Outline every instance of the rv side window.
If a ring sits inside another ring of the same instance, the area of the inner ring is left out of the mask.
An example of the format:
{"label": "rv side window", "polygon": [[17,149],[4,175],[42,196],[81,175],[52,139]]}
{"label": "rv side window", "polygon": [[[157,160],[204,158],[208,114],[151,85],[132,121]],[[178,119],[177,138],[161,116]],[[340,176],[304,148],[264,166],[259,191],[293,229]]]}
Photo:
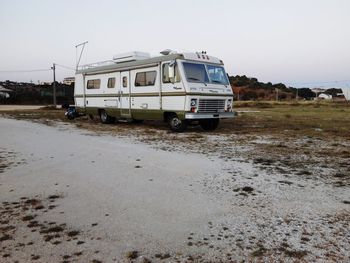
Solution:
{"label": "rv side window", "polygon": [[169,83],[180,82],[180,76],[177,65],[175,65],[175,76],[171,78],[169,76],[169,63],[165,63],[167,64],[163,64],[162,71],[163,76],[162,74],[163,83]]}
{"label": "rv side window", "polygon": [[108,79],[107,87],[110,88],[114,88],[115,86],[115,77],[111,78]]}
{"label": "rv side window", "polygon": [[156,71],[149,71],[147,72],[140,72],[136,74],[135,82],[135,86],[153,86],[155,83],[156,75]]}
{"label": "rv side window", "polygon": [[100,81],[101,83],[100,79],[94,79],[92,80],[88,80],[87,83],[87,89],[99,89],[100,87]]}
{"label": "rv side window", "polygon": [[127,78],[128,77],[124,76],[122,82],[123,82],[123,86],[124,88],[127,87]]}

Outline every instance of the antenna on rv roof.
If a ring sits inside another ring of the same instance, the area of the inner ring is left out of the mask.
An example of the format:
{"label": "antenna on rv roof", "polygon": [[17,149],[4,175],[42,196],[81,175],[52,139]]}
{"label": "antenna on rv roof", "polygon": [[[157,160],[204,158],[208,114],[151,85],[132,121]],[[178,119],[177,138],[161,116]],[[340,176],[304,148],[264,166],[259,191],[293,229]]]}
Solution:
{"label": "antenna on rv roof", "polygon": [[[87,41],[84,42],[79,44],[75,46],[76,50],[76,70],[78,70],[79,65],[82,55],[85,45],[89,42]],[[83,46],[82,47],[79,58],[78,60],[78,48],[79,46]]]}

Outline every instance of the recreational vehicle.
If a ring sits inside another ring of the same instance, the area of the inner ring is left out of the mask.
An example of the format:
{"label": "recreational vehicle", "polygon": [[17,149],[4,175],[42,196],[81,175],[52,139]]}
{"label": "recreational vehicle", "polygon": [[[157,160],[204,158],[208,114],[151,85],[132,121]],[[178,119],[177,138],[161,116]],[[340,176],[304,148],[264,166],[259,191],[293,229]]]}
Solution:
{"label": "recreational vehicle", "polygon": [[76,72],[75,79],[75,106],[77,111],[92,116],[99,116],[102,123],[111,123],[118,119],[129,119],[138,122],[145,120],[163,120],[168,122],[170,129],[177,132],[185,131],[187,125],[197,123],[205,130],[215,130],[221,118],[233,118],[232,106],[233,102],[233,94],[224,66],[223,61],[215,57],[207,55],[206,52],[188,53],[178,53],[165,50],[157,57],[150,57],[149,53],[139,52],[132,52],[115,56],[111,61],[100,62],[79,67]]}

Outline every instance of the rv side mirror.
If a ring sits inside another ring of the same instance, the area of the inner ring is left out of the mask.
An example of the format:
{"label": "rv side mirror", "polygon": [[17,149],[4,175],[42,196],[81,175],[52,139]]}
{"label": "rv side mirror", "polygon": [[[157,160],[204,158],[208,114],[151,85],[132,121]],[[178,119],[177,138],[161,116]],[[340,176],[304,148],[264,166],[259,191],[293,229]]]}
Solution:
{"label": "rv side mirror", "polygon": [[175,81],[175,64],[171,65],[172,64],[169,64],[168,71],[169,80],[174,83]]}

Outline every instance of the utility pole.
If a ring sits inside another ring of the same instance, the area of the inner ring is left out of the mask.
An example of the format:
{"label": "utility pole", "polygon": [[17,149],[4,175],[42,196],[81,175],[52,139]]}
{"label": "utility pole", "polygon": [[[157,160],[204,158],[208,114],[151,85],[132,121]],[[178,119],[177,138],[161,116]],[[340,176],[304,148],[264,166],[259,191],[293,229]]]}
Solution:
{"label": "utility pole", "polygon": [[56,94],[56,84],[55,71],[55,67],[56,69],[55,63],[53,63],[53,67],[50,68],[53,70],[53,103],[55,107],[57,107]]}

